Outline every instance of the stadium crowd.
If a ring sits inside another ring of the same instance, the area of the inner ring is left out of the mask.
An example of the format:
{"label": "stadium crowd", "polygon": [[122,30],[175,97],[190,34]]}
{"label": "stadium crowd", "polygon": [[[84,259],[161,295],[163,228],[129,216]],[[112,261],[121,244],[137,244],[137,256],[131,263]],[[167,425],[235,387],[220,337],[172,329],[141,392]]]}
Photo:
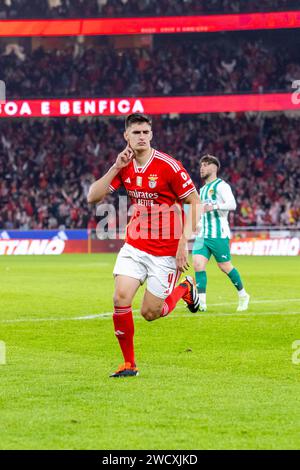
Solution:
{"label": "stadium crowd", "polygon": [[0,0],[0,18],[4,19],[9,18],[77,18],[100,17],[120,17],[153,16],[195,15],[221,13],[236,13],[272,11],[297,9],[299,7],[298,0],[188,0],[176,0],[176,2],[168,0],[52,0],[11,0]]}
{"label": "stadium crowd", "polygon": [[8,99],[19,99],[31,97],[70,97],[171,95],[278,91],[291,90],[292,81],[300,78],[300,60],[298,52],[300,45],[300,35],[297,30],[291,35],[289,31],[271,32],[228,33],[220,35],[179,35],[169,37],[161,36],[154,39],[153,48],[147,47],[121,50],[110,47],[103,48],[103,40],[97,39],[95,45],[80,44],[69,38],[67,48],[47,50],[46,45],[27,53],[19,44],[5,44],[0,53],[0,62],[1,78],[6,81]]}
{"label": "stadium crowd", "polygon": [[[91,182],[105,173],[115,160],[117,153],[124,147],[123,132],[123,119],[106,120],[95,118],[88,120],[62,119],[2,121],[0,147],[0,229],[81,228],[96,228],[95,208],[87,206],[86,195]],[[165,151],[184,163],[198,188],[200,187],[199,174],[199,157],[208,152],[218,156],[223,164],[220,176],[232,184],[238,203],[238,210],[231,214],[231,223],[237,226],[276,225],[292,225],[300,227],[300,168],[299,121],[278,113],[270,117],[261,114],[243,115],[182,116],[177,118],[156,117],[154,123],[154,147]],[[108,200],[117,206],[117,195],[110,195]]]}

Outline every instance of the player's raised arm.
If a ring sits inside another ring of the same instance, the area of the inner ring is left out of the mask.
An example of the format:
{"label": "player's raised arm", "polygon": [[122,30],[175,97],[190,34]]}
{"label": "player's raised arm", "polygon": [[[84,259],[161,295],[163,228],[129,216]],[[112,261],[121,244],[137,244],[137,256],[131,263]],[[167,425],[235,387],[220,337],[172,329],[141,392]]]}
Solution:
{"label": "player's raised arm", "polygon": [[103,200],[110,190],[110,186],[114,178],[119,174],[120,170],[128,165],[133,158],[134,154],[131,148],[127,144],[127,146],[122,152],[118,154],[116,161],[112,167],[108,171],[105,175],[93,183],[90,187],[87,198],[88,203],[97,203]]}
{"label": "player's raised arm", "polygon": [[189,204],[190,206],[184,221],[183,232],[179,242],[176,257],[177,268],[182,272],[189,268],[188,257],[188,249],[187,245],[189,240],[194,232],[196,232],[197,228],[200,218],[203,209],[200,203],[200,199],[198,193],[194,191],[188,195],[183,201],[184,204]]}

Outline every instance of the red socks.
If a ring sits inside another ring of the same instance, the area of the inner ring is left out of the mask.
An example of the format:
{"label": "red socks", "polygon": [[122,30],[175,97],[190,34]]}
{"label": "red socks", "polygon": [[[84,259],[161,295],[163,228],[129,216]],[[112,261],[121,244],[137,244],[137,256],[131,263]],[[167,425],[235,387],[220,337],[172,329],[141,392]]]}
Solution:
{"label": "red socks", "polygon": [[182,285],[178,285],[173,291],[165,300],[162,311],[161,316],[162,317],[166,316],[173,311],[179,300],[186,294],[188,287],[189,286]]}
{"label": "red socks", "polygon": [[114,311],[113,318],[115,333],[122,351],[124,359],[124,362],[130,362],[133,367],[135,366],[134,349],[133,336],[134,338],[134,325],[131,306],[125,307],[120,307],[114,306]]}
{"label": "red socks", "polygon": [[[130,362],[132,367],[135,367],[134,346],[133,337],[134,339],[134,325],[131,306],[121,307],[114,306],[114,311],[113,318],[115,333],[124,357],[124,362]],[[173,291],[165,300],[162,311],[161,316],[162,317],[166,316],[173,311],[178,302],[186,293],[189,287],[185,285],[178,285]]]}

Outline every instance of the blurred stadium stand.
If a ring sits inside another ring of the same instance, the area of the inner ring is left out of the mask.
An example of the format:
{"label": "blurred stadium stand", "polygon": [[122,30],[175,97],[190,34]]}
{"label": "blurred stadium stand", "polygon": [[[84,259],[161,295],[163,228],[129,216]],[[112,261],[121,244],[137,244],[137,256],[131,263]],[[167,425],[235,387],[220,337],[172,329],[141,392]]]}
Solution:
{"label": "blurred stadium stand", "polygon": [[0,62],[1,78],[7,82],[7,95],[12,99],[31,97],[69,97],[182,95],[232,93],[246,92],[259,93],[273,91],[291,91],[292,81],[300,77],[300,30],[281,30],[280,31],[234,32],[207,34],[195,34],[121,37],[89,37],[83,42],[82,38],[26,38],[15,40],[11,38],[2,39],[0,43]]}
{"label": "blurred stadium stand", "polygon": [[[25,229],[58,228],[94,228],[96,224],[95,211],[87,208],[86,197],[90,182],[102,175],[114,161],[117,153],[123,146],[123,119],[91,118],[87,120],[62,119],[3,121],[0,146],[0,227],[7,229],[18,228]],[[249,113],[239,116],[221,115],[199,116],[183,116],[179,118],[157,117],[154,122],[155,147],[167,151],[183,162],[190,172],[195,182],[199,186],[199,156],[206,152],[214,153],[220,157],[223,167],[222,176],[232,184],[239,204],[239,210],[231,215],[233,224],[237,226],[274,225],[300,226],[300,169],[299,120],[280,114]],[[111,196],[111,202],[117,196]]]}
{"label": "blurred stadium stand", "polygon": [[[0,39],[0,78],[6,82],[8,99],[72,97],[168,96],[202,94],[261,93],[276,91],[291,92],[291,83],[300,77],[300,31],[294,28],[293,32],[281,30],[197,34],[84,37],[22,38],[4,37]],[[87,207],[86,196],[90,183],[106,171],[124,145],[123,134],[124,118],[99,118],[49,119],[0,119],[0,229],[96,228],[95,209]],[[155,147],[169,153],[183,162],[199,188],[198,161],[203,152],[215,153],[220,158],[223,168],[221,176],[232,184],[239,203],[239,210],[231,214],[231,223],[237,226],[281,226],[300,227],[300,166],[299,111],[282,113],[259,113],[161,116],[154,118]],[[221,0],[203,1],[93,0],[88,2],[79,0],[0,0],[0,19],[29,18],[115,17],[257,12],[299,9],[299,0],[281,0],[237,1]],[[111,201],[116,201],[116,196],[110,196]]]}

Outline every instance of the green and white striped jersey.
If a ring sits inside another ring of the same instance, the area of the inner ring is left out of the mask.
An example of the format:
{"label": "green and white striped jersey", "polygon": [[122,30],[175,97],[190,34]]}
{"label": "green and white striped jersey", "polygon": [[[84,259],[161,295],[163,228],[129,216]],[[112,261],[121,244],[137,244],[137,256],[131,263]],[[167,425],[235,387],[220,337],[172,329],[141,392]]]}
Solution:
{"label": "green and white striped jersey", "polygon": [[220,178],[218,178],[213,181],[204,185],[200,190],[200,197],[201,203],[206,203],[213,204],[215,210],[206,213],[202,215],[197,236],[201,238],[230,238],[231,234],[228,219],[228,214],[230,210],[236,210],[236,202],[233,194],[230,185]]}

